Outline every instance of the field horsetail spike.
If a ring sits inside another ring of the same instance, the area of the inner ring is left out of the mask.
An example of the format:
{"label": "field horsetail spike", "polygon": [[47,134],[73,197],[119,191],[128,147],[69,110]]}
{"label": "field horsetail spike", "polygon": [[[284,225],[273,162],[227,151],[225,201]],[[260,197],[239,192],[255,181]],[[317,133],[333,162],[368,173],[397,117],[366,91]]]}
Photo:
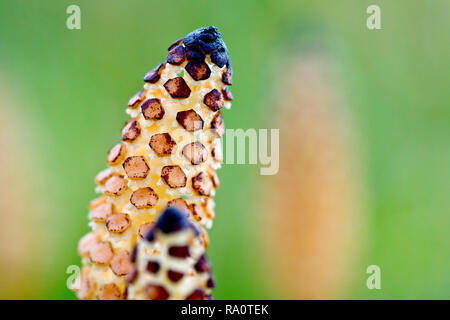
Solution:
{"label": "field horsetail spike", "polygon": [[[214,26],[193,31],[170,46],[167,60],[144,75],[145,87],[130,99],[126,111],[132,117],[123,127],[121,133],[122,139],[109,150],[107,158],[109,167],[98,174],[95,179],[100,197],[92,201],[89,207],[90,226],[93,230],[80,240],[78,250],[82,258],[83,267],[80,278],[73,287],[80,299],[125,299],[126,278],[133,269],[130,257],[133,248],[150,230],[154,230],[157,218],[167,208],[174,208],[189,218],[202,238],[202,247],[208,247],[208,237],[204,228],[211,228],[215,214],[213,198],[219,183],[215,170],[220,168],[222,160],[221,138],[225,132],[221,108],[230,109],[232,97],[228,87],[232,82],[232,70],[227,48],[221,38],[221,34]],[[170,278],[177,278],[178,274],[172,272]]]}

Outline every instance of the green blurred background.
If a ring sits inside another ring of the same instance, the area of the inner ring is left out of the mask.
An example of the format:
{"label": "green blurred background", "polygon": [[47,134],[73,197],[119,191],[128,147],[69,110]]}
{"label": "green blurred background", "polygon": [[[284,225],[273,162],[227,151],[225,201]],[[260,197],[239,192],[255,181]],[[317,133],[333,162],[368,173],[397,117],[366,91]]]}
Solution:
{"label": "green blurred background", "polygon": [[[359,245],[345,288],[331,297],[369,299],[450,298],[450,196],[450,89],[450,2],[446,0],[424,1],[347,0],[335,1],[265,1],[140,1],[72,0],[38,1],[0,0],[0,116],[3,129],[0,156],[3,173],[0,187],[2,228],[0,260],[0,298],[74,299],[74,295],[66,288],[66,267],[80,263],[76,247],[79,238],[88,231],[87,203],[95,196],[93,178],[106,164],[106,151],[118,140],[121,127],[127,117],[124,111],[129,98],[142,87],[142,75],[166,57],[168,45],[198,27],[214,25],[221,31],[230,51],[234,74],[232,90],[235,98],[232,109],[224,112],[227,128],[279,128],[283,140],[283,123],[275,122],[280,83],[290,68],[286,62],[304,49],[321,52],[338,67],[332,82],[345,99],[346,111],[354,124],[355,150],[351,157],[357,159],[361,167],[360,183],[365,195],[357,219],[363,221],[354,241]],[[277,279],[279,270],[265,267],[274,263],[271,250],[265,250],[263,243],[273,235],[260,218],[264,213],[279,218],[302,212],[264,211],[261,194],[272,181],[270,177],[260,177],[257,165],[224,165],[219,172],[221,186],[216,199],[216,218],[211,234],[210,254],[218,284],[215,294],[216,299],[267,299],[304,297],[286,289],[289,284]],[[381,8],[382,30],[369,31],[366,27],[366,7],[377,3]],[[382,268],[382,290],[368,290],[366,286],[366,267],[374,264]],[[66,9],[72,3],[81,7],[81,30],[68,30]],[[325,268],[339,268],[330,262]],[[309,298],[330,297],[318,294]]]}

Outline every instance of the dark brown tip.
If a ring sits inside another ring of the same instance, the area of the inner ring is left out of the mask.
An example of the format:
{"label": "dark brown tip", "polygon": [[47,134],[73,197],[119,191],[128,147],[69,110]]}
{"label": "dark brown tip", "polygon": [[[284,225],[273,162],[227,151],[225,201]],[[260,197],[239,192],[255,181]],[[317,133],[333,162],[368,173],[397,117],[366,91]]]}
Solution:
{"label": "dark brown tip", "polygon": [[194,44],[195,45],[192,45],[185,47],[186,55],[187,60],[190,61],[199,62],[203,62],[205,59],[205,55],[202,49],[198,46]]}

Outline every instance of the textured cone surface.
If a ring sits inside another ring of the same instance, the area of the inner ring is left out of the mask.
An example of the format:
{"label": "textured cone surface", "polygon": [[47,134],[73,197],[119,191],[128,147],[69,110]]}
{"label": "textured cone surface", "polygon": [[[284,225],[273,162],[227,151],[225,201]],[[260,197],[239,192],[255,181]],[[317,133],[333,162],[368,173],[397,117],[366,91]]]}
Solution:
{"label": "textured cone surface", "polygon": [[230,108],[231,95],[226,87],[231,84],[231,66],[226,47],[221,39],[221,35],[213,26],[194,31],[184,38],[177,41],[170,47],[167,62],[162,63],[146,74],[144,88],[129,100],[127,111],[131,118],[122,128],[122,141],[112,147],[108,154],[109,167],[96,176],[97,191],[103,195],[91,202],[90,213],[92,232],[80,240],[79,252],[83,259],[83,270],[80,280],[74,288],[81,299],[124,299],[125,279],[130,270],[127,259],[138,238],[143,236],[156,220],[158,215],[167,207],[176,207],[189,214],[191,218],[199,227],[207,245],[207,235],[202,227],[211,228],[214,215],[214,196],[218,183],[215,170],[219,168],[222,160],[217,155],[221,154],[221,138],[223,134],[222,107]]}
{"label": "textured cone surface", "polygon": [[144,239],[139,239],[132,253],[132,259],[133,267],[127,278],[127,300],[163,300],[170,299],[185,300],[202,300],[211,299],[211,290],[214,286],[214,280],[212,276],[209,263],[205,255],[205,249],[200,231],[194,224],[190,222],[184,213],[174,208],[168,208],[160,217],[154,227],[149,230]]}

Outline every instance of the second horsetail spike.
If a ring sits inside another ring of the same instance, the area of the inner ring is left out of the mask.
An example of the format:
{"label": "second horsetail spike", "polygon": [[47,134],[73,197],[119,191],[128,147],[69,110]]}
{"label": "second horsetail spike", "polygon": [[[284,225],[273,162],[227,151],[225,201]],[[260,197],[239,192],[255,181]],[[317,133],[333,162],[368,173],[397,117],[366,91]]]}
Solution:
{"label": "second horsetail spike", "polygon": [[211,272],[211,268],[205,253],[205,249],[200,231],[195,224],[189,221],[186,215],[176,208],[169,208],[159,217],[156,224],[146,234],[143,240],[139,239],[131,255],[132,268],[127,278],[127,300],[165,300],[169,299],[186,300],[211,300],[211,290],[216,285]]}

